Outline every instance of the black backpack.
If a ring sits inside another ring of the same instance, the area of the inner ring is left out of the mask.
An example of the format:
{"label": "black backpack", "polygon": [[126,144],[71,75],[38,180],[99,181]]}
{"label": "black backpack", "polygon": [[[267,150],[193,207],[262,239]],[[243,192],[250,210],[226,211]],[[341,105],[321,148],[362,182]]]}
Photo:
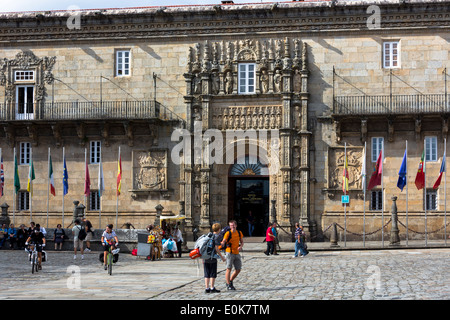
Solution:
{"label": "black backpack", "polygon": [[[227,232],[230,232],[230,235],[224,246],[220,245],[219,248],[222,252],[223,251],[229,246],[230,246],[230,242],[232,237],[231,228],[228,226],[226,226],[220,231],[218,239],[220,243],[221,242],[222,242],[224,237]],[[241,232],[237,229],[236,228],[237,233],[238,231],[239,239],[241,239]]]}
{"label": "black backpack", "polygon": [[87,234],[84,227],[80,226],[81,228],[78,235],[78,239],[80,240],[84,240],[86,238]]}

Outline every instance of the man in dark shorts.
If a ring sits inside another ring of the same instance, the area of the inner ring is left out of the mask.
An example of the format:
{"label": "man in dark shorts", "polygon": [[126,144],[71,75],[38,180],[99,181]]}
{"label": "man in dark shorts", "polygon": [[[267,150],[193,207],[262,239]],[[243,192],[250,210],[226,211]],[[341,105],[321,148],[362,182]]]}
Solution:
{"label": "man in dark shorts", "polygon": [[212,227],[213,234],[214,239],[215,253],[212,258],[203,260],[204,269],[205,287],[205,293],[219,293],[220,291],[215,288],[214,283],[215,285],[215,280],[217,276],[217,255],[225,262],[225,257],[223,257],[219,249],[220,242],[218,238],[218,235],[221,229],[220,224],[216,223]]}
{"label": "man in dark shorts", "polygon": [[38,253],[39,269],[42,269],[41,265],[42,263],[42,252],[43,246],[44,248],[46,244],[46,240],[43,233],[42,233],[38,227],[35,227],[30,235],[27,240],[25,244],[26,245],[30,244],[30,246],[36,246],[36,250]]}

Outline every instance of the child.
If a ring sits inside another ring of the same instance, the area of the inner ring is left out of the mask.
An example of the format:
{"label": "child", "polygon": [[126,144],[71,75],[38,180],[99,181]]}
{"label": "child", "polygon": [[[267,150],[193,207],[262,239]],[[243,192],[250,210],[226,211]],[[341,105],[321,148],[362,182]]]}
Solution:
{"label": "child", "polygon": [[223,261],[225,261],[225,257],[223,257],[218,247],[219,247],[220,243],[218,239],[218,235],[221,229],[221,224],[216,223],[212,226],[215,248],[217,255],[213,256],[213,258],[203,260],[204,269],[205,287],[205,293],[217,293],[221,292],[214,287],[215,280],[217,276],[217,260],[216,258],[218,254]]}

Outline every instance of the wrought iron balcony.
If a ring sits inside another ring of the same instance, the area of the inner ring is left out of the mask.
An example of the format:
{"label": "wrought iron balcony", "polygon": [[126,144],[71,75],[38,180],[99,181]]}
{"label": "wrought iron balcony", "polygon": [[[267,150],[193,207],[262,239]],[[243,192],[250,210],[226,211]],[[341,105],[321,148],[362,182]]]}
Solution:
{"label": "wrought iron balcony", "polygon": [[25,120],[42,121],[83,120],[130,120],[153,119],[159,119],[165,121],[183,121],[180,117],[156,101],[97,101],[95,102],[58,102],[36,103],[4,103],[0,104],[0,121],[21,121]]}
{"label": "wrought iron balcony", "polygon": [[368,95],[360,96],[336,96],[334,99],[333,110],[333,114],[337,116],[344,115],[384,115],[407,114],[431,114],[450,113],[450,95],[440,94],[428,94],[426,95],[382,95],[372,96]]}

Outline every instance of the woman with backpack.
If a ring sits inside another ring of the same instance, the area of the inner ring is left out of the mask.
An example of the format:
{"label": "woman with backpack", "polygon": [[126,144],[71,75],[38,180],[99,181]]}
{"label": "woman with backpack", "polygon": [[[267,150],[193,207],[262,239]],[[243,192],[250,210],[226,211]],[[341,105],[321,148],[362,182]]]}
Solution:
{"label": "woman with backpack", "polygon": [[219,239],[219,233],[221,230],[220,224],[216,223],[212,227],[213,235],[212,239],[214,246],[215,253],[211,257],[207,259],[203,259],[204,272],[205,284],[205,293],[219,293],[220,291],[215,288],[215,280],[217,276],[217,254],[221,258],[224,263],[226,260],[221,253],[219,249],[220,242]]}

